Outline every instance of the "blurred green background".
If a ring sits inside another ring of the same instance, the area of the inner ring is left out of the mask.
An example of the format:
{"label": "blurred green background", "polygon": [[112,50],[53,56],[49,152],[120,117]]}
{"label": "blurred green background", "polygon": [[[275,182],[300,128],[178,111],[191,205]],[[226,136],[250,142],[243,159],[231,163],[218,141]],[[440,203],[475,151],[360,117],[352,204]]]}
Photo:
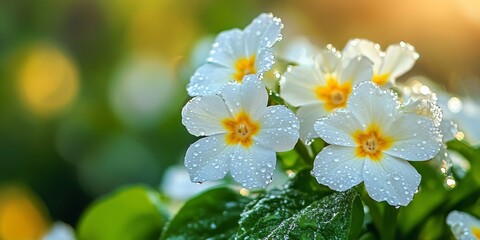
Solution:
{"label": "blurred green background", "polygon": [[181,164],[187,147],[195,138],[189,135],[181,123],[180,109],[189,98],[184,88],[194,71],[205,59],[211,43],[218,32],[235,27],[243,28],[261,12],[271,12],[282,19],[284,26],[284,40],[276,47],[281,48],[296,37],[305,36],[320,47],[330,42],[340,50],[350,38],[366,38],[381,44],[384,48],[390,44],[406,41],[415,46],[421,57],[414,68],[403,79],[416,75],[425,75],[455,94],[473,96],[480,88],[480,0],[427,1],[392,1],[370,0],[363,1],[307,0],[290,1],[152,0],[35,0],[0,0],[0,236],[5,236],[7,206],[22,209],[37,232],[43,232],[52,221],[63,221],[75,227],[80,215],[92,200],[121,186],[133,183],[144,183],[155,188],[160,186],[165,170],[173,164]]}

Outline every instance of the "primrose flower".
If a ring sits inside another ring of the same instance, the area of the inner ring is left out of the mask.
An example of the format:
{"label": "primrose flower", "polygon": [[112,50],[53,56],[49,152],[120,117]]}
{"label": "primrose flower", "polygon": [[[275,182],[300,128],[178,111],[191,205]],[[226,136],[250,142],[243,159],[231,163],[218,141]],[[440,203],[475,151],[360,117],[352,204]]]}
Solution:
{"label": "primrose flower", "polygon": [[374,74],[372,80],[375,83],[380,86],[388,86],[388,84],[395,84],[396,79],[412,68],[419,56],[415,51],[413,46],[407,43],[401,42],[398,44],[388,46],[387,50],[385,52],[381,52],[380,45],[364,39],[353,39],[347,43],[342,53],[346,59],[357,57],[357,56],[362,55],[368,57],[373,63]]}
{"label": "primrose flower", "polygon": [[187,88],[189,96],[203,96],[207,95],[218,94],[223,86],[230,82],[242,82],[245,75],[254,74],[260,78],[262,74],[271,68],[275,62],[271,48],[275,43],[281,39],[281,30],[283,26],[280,19],[275,17],[271,14],[264,13],[255,18],[243,31],[239,29],[234,29],[222,32],[216,38],[209,56],[206,63],[198,68],[191,78]]}
{"label": "primrose flower", "polygon": [[[283,59],[294,64],[303,66],[308,65],[314,65],[314,57],[320,50],[314,45],[305,37],[298,37],[288,42],[287,42],[286,46],[279,52],[279,56]],[[286,42],[282,41],[282,44]]]}
{"label": "primrose flower", "polygon": [[315,129],[322,139],[330,144],[317,155],[314,164],[313,174],[318,182],[338,191],[344,191],[358,184],[363,181],[369,195],[376,201],[386,201],[391,205],[407,205],[412,199],[419,185],[421,177],[415,169],[406,161],[423,161],[431,159],[439,152],[439,144],[437,140],[439,136],[438,130],[431,119],[412,113],[408,113],[401,111],[396,95],[391,91],[383,90],[371,82],[363,82],[355,86],[345,109],[336,111],[329,116],[319,119],[315,124]]}
{"label": "primrose flower", "polygon": [[346,107],[348,98],[352,90],[352,86],[357,82],[368,81],[372,78],[372,64],[370,60],[365,57],[357,57],[347,61],[342,58],[340,53],[334,48],[329,45],[325,49],[315,56],[315,64],[293,66],[290,71],[286,72],[280,85],[280,94],[283,99],[290,104],[300,108],[296,111],[301,123],[300,134],[300,138],[307,143],[312,139],[318,137],[313,127],[316,120],[321,116],[325,116],[337,108],[342,108]]}
{"label": "primrose flower", "polygon": [[452,159],[450,156],[450,151],[447,151],[447,142],[453,140],[458,133],[457,124],[444,118],[444,111],[438,103],[438,99],[437,94],[431,91],[430,87],[427,86],[416,80],[411,81],[409,80],[406,85],[397,85],[402,92],[402,96],[404,103],[402,109],[404,112],[415,113],[425,117],[430,118],[439,129],[441,134],[441,138],[437,139],[440,145],[440,152],[432,160],[432,164],[439,166],[442,173],[452,178],[450,169],[453,165]]}
{"label": "primrose flower", "polygon": [[298,140],[299,123],[294,113],[283,106],[267,106],[268,95],[265,88],[255,75],[248,75],[243,80],[242,84],[236,83],[231,83],[222,88],[220,95],[215,95],[196,97],[189,101],[182,110],[182,122],[190,133],[196,136],[208,136],[198,140],[188,148],[184,162],[190,175],[192,182],[203,182],[209,180],[217,180],[222,178],[230,171],[232,178],[246,188],[253,188],[264,187],[270,183],[276,163],[276,151],[287,151],[292,149]]}
{"label": "primrose flower", "polygon": [[480,239],[480,220],[479,220],[467,213],[458,211],[451,211],[447,217],[446,222],[450,227],[452,232],[456,239],[461,240],[473,240]]}

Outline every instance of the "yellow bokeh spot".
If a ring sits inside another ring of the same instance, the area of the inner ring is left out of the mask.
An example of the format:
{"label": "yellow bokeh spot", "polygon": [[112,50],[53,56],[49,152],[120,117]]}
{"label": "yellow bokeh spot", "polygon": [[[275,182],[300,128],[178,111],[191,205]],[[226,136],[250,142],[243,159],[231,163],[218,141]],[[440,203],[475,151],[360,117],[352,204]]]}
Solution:
{"label": "yellow bokeh spot", "polygon": [[44,116],[52,115],[66,108],[74,99],[78,91],[78,75],[75,67],[71,60],[55,47],[45,45],[41,45],[31,49],[26,55],[20,66],[18,73],[18,82],[19,94],[28,108],[33,112],[39,115]]}
{"label": "yellow bokeh spot", "polygon": [[31,195],[20,189],[14,188],[0,190],[0,239],[5,240],[32,240],[41,239],[42,236],[45,235],[48,229],[48,225],[46,220],[42,213],[40,206]]}
{"label": "yellow bokeh spot", "polygon": [[233,76],[234,79],[238,82],[242,82],[243,79],[245,75],[251,74],[255,74],[256,72],[255,65],[255,61],[256,57],[257,56],[253,55],[248,58],[241,58],[236,61],[235,66],[235,71],[236,71]]}
{"label": "yellow bokeh spot", "polygon": [[[160,56],[170,60],[178,59],[187,52],[198,38],[197,38],[200,27],[198,21],[191,17],[187,8],[183,5],[171,0],[155,0],[129,1],[115,1],[117,5],[124,5],[117,7],[121,7],[125,17],[119,16],[122,21],[118,22],[124,27],[125,23],[121,22],[126,20],[127,32],[126,41],[127,39],[127,50],[135,54],[150,56]],[[182,11],[185,14],[177,14]]]}
{"label": "yellow bokeh spot", "polygon": [[341,85],[335,78],[329,77],[326,85],[315,88],[315,93],[318,99],[324,102],[325,109],[328,111],[331,111],[337,108],[342,108],[346,107],[348,98],[352,90],[352,85],[351,81],[346,82]]}
{"label": "yellow bokeh spot", "polygon": [[388,81],[388,79],[390,74],[386,73],[385,74],[379,75],[375,74],[372,78],[372,82],[373,82],[378,85],[380,86],[385,85]]}
{"label": "yellow bokeh spot", "polygon": [[242,146],[246,148],[250,147],[253,143],[253,136],[257,134],[260,129],[260,124],[256,122],[251,120],[250,116],[246,112],[242,111],[233,118],[227,118],[222,121],[222,125],[228,132],[226,135],[226,143],[229,145],[236,145],[240,144]]}
{"label": "yellow bokeh spot", "polygon": [[368,157],[372,160],[378,161],[382,159],[383,152],[391,147],[393,142],[391,138],[387,136],[382,135],[381,130],[376,125],[372,124],[372,125],[368,127],[366,131],[357,130],[353,135],[353,138],[357,145],[355,149],[355,153],[357,157],[364,158]]}
{"label": "yellow bokeh spot", "polygon": [[474,235],[477,240],[480,240],[480,228],[476,227],[472,227],[472,234]]}

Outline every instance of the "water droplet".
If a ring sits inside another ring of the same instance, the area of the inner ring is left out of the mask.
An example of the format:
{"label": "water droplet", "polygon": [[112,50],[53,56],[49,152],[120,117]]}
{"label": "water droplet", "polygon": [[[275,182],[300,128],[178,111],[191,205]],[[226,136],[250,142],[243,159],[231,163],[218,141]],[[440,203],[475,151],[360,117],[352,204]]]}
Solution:
{"label": "water droplet", "polygon": [[456,182],[453,176],[449,175],[451,176],[447,176],[444,181],[444,185],[448,190],[452,189],[456,187]]}

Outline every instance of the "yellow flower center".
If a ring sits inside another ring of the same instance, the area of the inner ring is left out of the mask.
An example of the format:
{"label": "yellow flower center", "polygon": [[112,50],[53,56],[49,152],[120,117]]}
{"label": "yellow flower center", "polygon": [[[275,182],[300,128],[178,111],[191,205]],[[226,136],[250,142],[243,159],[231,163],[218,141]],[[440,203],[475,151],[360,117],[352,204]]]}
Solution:
{"label": "yellow flower center", "polygon": [[337,108],[342,108],[346,107],[348,97],[352,90],[352,85],[351,81],[346,82],[341,84],[334,78],[328,78],[326,86],[320,86],[315,89],[316,97],[321,100],[325,103],[324,106],[327,111],[331,111]]}
{"label": "yellow flower center", "polygon": [[382,156],[384,150],[390,148],[393,142],[391,138],[387,136],[382,135],[380,129],[373,124],[365,130],[367,131],[362,131],[358,130],[353,134],[353,138],[357,145],[355,152],[356,156],[363,158],[367,157],[373,160],[377,161],[381,160]]}
{"label": "yellow flower center", "polygon": [[250,116],[246,112],[242,111],[233,118],[228,118],[223,120],[222,123],[223,127],[229,131],[226,135],[226,143],[229,145],[235,145],[239,144],[246,148],[250,147],[253,142],[253,136],[259,132],[260,128],[260,124],[251,120]]}
{"label": "yellow flower center", "polygon": [[480,240],[480,228],[475,227],[471,227],[473,228],[471,229],[473,234],[477,240]]}
{"label": "yellow flower center", "polygon": [[374,74],[374,76],[372,78],[372,82],[373,82],[378,85],[380,86],[386,84],[388,81],[389,74],[387,73],[380,75]]}
{"label": "yellow flower center", "polygon": [[250,74],[254,74],[256,73],[255,64],[256,55],[252,55],[248,58],[240,58],[236,61],[235,66],[235,70],[237,71],[233,74],[233,78],[238,82],[242,82],[244,76]]}

